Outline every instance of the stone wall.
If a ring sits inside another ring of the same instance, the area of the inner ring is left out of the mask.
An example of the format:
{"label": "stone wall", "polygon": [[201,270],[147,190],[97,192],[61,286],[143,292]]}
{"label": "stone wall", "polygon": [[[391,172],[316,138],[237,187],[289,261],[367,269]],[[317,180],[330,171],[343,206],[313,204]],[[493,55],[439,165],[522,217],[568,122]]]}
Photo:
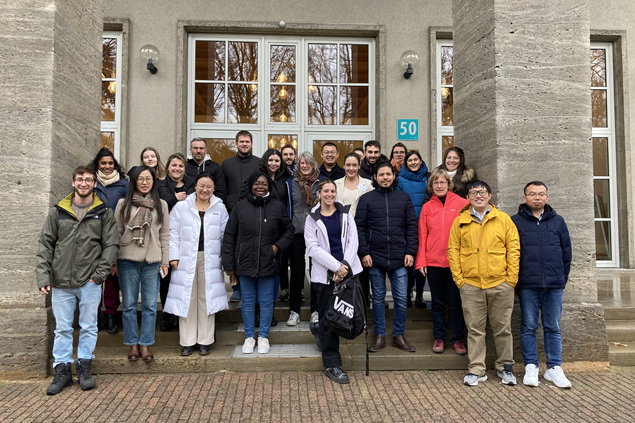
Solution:
{"label": "stone wall", "polygon": [[49,206],[57,202],[72,190],[70,182],[74,168],[91,160],[99,145],[102,12],[102,0],[9,0],[0,5],[0,74],[2,78],[2,95],[0,99],[0,162],[3,182],[0,186],[0,264],[0,378],[45,377],[49,371],[48,360],[52,343],[53,322],[49,299],[37,291],[35,275],[35,258],[39,235]]}

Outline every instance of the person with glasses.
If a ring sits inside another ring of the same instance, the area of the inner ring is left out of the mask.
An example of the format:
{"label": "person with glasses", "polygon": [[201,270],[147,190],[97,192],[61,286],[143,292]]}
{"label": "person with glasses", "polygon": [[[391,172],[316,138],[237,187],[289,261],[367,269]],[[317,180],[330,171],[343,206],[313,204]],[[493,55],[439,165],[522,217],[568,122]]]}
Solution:
{"label": "person with glasses", "polygon": [[171,281],[164,312],[179,316],[179,332],[182,357],[192,355],[195,346],[199,345],[199,355],[204,356],[210,354],[211,344],[215,343],[215,313],[228,308],[228,303],[221,263],[221,251],[222,239],[229,216],[221,199],[215,196],[215,178],[213,174],[201,173],[196,177],[194,194],[188,196],[185,201],[179,202],[172,210],[170,217],[170,234],[169,263],[172,270]]}
{"label": "person with glasses", "polygon": [[510,217],[490,203],[492,189],[483,181],[477,180],[468,185],[468,197],[470,204],[463,206],[451,227],[447,252],[452,276],[460,292],[465,323],[468,330],[468,373],[463,382],[469,386],[474,386],[487,379],[485,362],[486,354],[486,325],[488,321],[492,327],[497,357],[495,364],[498,375],[506,385],[516,385],[516,379],[512,371],[513,361],[513,339],[511,329],[511,318],[514,302],[514,288],[518,282],[520,247],[518,231]]}
{"label": "person with glasses", "polygon": [[558,388],[572,388],[571,383],[565,375],[561,367],[562,359],[562,343],[560,329],[563,293],[570,273],[572,254],[571,242],[567,226],[563,218],[547,203],[549,198],[546,184],[539,181],[531,181],[524,188],[523,202],[519,207],[518,213],[512,217],[520,236],[520,267],[518,283],[516,287],[521,311],[520,340],[525,372],[523,383],[528,386],[539,386],[539,365],[536,341],[536,333],[540,316],[542,320],[547,369],[544,375],[545,379],[553,382]]}
{"label": "person with glasses", "polygon": [[408,151],[405,145],[401,142],[397,142],[397,143],[393,145],[390,155],[389,159],[392,165],[396,175],[399,175],[405,163],[406,155]]}
{"label": "person with glasses", "polygon": [[[463,149],[455,146],[445,150],[442,162],[438,168],[445,170],[449,174],[453,181],[453,185],[452,192],[464,198],[467,198],[467,186],[477,178],[475,170],[465,164],[465,155]],[[427,203],[432,198],[433,194],[431,191],[427,190],[424,197],[423,204]]]}
{"label": "person with glasses", "polygon": [[[159,197],[156,181],[156,175],[152,169],[146,166],[137,166],[131,174],[132,185],[125,197],[118,202],[115,212],[120,246],[117,265],[114,271],[119,273],[123,308],[124,344],[130,347],[128,361],[137,361],[141,357],[146,362],[153,362],[154,356],[150,349],[155,341],[155,334],[157,299],[159,291],[160,277],[164,277],[168,270],[169,224],[169,212],[167,203]],[[141,295],[141,330],[140,335],[137,317],[137,306],[140,293]]]}
{"label": "person with glasses", "polygon": [[449,316],[448,320],[452,335],[452,342],[455,352],[460,355],[466,355],[467,351],[464,344],[464,321],[460,293],[453,279],[447,255],[448,242],[452,225],[459,211],[470,202],[452,192],[453,181],[445,170],[437,168],[431,174],[428,185],[434,194],[433,198],[427,203],[423,207],[419,223],[419,249],[417,254],[415,267],[422,276],[427,275],[432,298],[432,317],[434,342],[432,350],[435,353],[443,353],[445,349],[446,337],[446,301],[449,305]]}
{"label": "person with glasses", "polygon": [[320,175],[331,180],[335,181],[342,178],[346,175],[344,169],[338,165],[337,161],[339,157],[338,147],[334,142],[327,142],[322,145],[321,156],[323,163],[319,169]]}

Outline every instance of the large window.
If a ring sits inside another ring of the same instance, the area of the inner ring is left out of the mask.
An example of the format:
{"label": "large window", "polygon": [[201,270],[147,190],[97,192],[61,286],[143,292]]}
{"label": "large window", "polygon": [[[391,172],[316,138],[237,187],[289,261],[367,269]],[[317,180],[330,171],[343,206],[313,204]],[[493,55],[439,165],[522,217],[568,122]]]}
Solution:
{"label": "large window", "polygon": [[454,127],[453,104],[453,47],[452,40],[437,41],[436,51],[437,65],[437,79],[436,84],[437,90],[437,162],[441,164],[443,153],[447,148],[454,146]]}
{"label": "large window", "polygon": [[245,129],[254,135],[254,154],[261,155],[268,148],[278,148],[287,143],[302,151],[313,151],[326,141],[339,141],[341,157],[361,142],[371,139],[374,133],[374,40],[366,38],[342,38],[219,36],[202,34],[189,36],[188,140],[196,136],[205,137],[212,146],[209,150],[218,154],[212,158],[219,162],[236,153],[230,146],[235,132]]}
{"label": "large window", "polygon": [[101,110],[101,138],[100,147],[106,147],[112,151],[117,159],[119,159],[120,149],[121,103],[121,95],[120,91],[121,83],[122,52],[121,51],[121,32],[104,32],[103,36],[102,59]]}

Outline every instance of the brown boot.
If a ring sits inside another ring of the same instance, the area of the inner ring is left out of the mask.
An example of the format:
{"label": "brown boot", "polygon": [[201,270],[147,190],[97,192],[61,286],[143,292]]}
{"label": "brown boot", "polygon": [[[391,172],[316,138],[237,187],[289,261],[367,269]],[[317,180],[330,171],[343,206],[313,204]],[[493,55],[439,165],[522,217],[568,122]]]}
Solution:
{"label": "brown boot", "polygon": [[381,335],[376,335],[375,339],[372,344],[368,347],[368,351],[371,352],[377,352],[384,348],[386,345],[385,336]]}
{"label": "brown boot", "polygon": [[154,357],[151,351],[150,350],[149,346],[140,346],[139,348],[143,361],[148,362],[149,362],[153,361]]}
{"label": "brown boot", "polygon": [[131,361],[138,361],[139,359],[139,350],[138,345],[132,345],[134,346],[130,346],[130,350],[128,356],[128,360]]}
{"label": "brown boot", "polygon": [[393,338],[393,346],[394,346],[404,351],[411,352],[415,352],[416,348],[407,342],[403,335],[399,335]]}

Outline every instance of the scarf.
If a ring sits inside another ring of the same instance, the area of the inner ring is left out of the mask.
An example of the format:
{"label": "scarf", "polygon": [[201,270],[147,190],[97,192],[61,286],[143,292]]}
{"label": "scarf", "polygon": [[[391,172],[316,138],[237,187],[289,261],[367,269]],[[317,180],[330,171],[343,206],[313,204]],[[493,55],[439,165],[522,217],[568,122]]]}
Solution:
{"label": "scarf", "polygon": [[105,187],[116,182],[120,180],[120,173],[115,170],[108,176],[103,173],[99,170],[97,170],[97,178],[100,183]]}
{"label": "scarf", "polygon": [[450,177],[451,178],[453,179],[456,174],[458,169],[457,170],[450,172],[451,171],[446,171]]}
{"label": "scarf", "polygon": [[397,160],[396,158],[392,158],[390,162],[393,168],[398,175],[404,163],[404,159],[402,159],[398,161]]}
{"label": "scarf", "polygon": [[301,189],[302,199],[306,204],[312,204],[314,200],[312,190],[312,186],[319,176],[319,171],[315,168],[310,175],[306,176],[300,171],[297,172],[296,177]]}
{"label": "scarf", "polygon": [[132,198],[132,205],[138,207],[137,211],[128,224],[127,229],[131,230],[133,234],[132,239],[140,246],[144,246],[145,233],[146,227],[149,227],[152,221],[152,217],[151,213],[154,208],[154,200],[149,196],[145,197],[135,193]]}

